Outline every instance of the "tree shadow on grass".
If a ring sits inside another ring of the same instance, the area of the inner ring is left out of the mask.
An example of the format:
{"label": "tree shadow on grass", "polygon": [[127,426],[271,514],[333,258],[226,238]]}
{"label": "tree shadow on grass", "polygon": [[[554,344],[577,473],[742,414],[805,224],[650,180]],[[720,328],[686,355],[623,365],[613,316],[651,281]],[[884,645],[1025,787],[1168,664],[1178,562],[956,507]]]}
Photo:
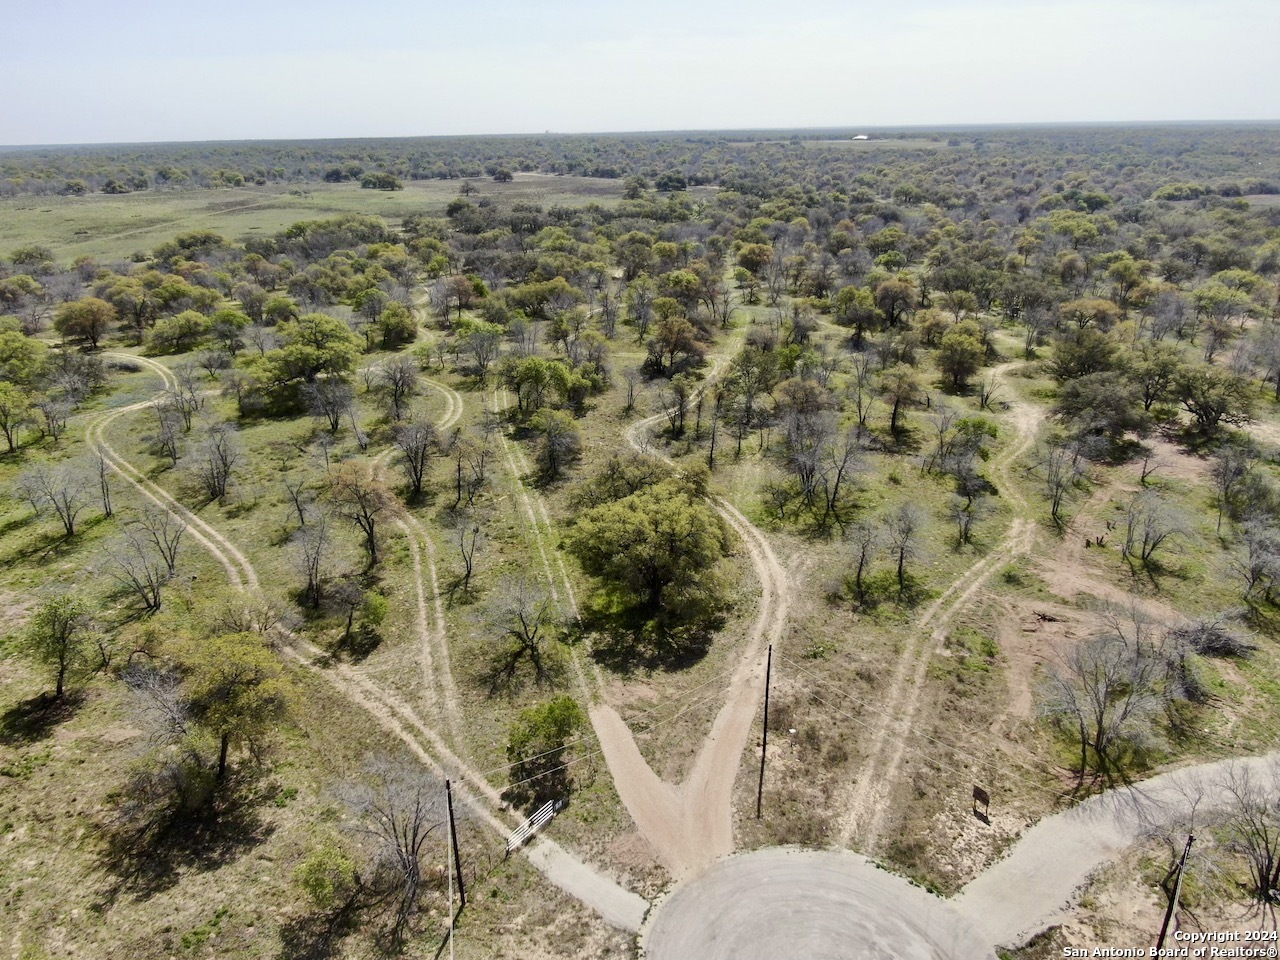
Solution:
{"label": "tree shadow on grass", "polygon": [[851,580],[846,583],[845,594],[852,602],[855,609],[867,614],[875,614],[890,621],[906,617],[937,593],[928,588],[922,579],[907,570],[900,583],[893,569],[875,571],[864,578],[861,598]]}
{"label": "tree shadow on grass", "polygon": [[43,693],[14,705],[0,714],[0,744],[11,745],[34,743],[50,736],[56,726],[73,717],[86,698],[84,690],[67,691],[61,700],[55,699],[51,694]]}
{"label": "tree shadow on grass", "polygon": [[281,943],[279,960],[323,960],[342,955],[342,940],[356,929],[359,916],[359,905],[352,900],[333,909],[304,915],[281,925],[279,934]]}
{"label": "tree shadow on grass", "polygon": [[378,630],[359,625],[340,638],[332,647],[331,659],[335,661],[342,659],[355,664],[361,663],[374,653],[381,645],[383,638]]}
{"label": "tree shadow on grass", "polygon": [[708,653],[717,631],[723,627],[725,621],[722,613],[716,612],[689,623],[668,623],[646,616],[645,612],[633,609],[615,612],[588,611],[584,618],[584,629],[593,635],[591,655],[596,662],[613,672],[626,676],[638,670],[646,671],[659,670],[671,672],[687,669],[702,660]]}
{"label": "tree shadow on grass", "polygon": [[0,539],[3,539],[15,531],[31,526],[38,518],[36,514],[32,513],[25,513],[10,519],[0,524]]}
{"label": "tree shadow on grass", "polygon": [[129,818],[118,815],[125,805],[117,805],[117,817],[104,825],[100,839],[99,863],[109,878],[95,907],[108,910],[122,895],[143,901],[176,885],[185,873],[214,871],[228,864],[268,839],[275,829],[263,820],[258,809],[279,787],[252,772],[234,772],[222,786],[207,786],[215,792],[193,807],[190,796],[179,797],[181,790],[192,791],[191,782],[178,783],[179,776],[168,764],[149,771],[145,785],[136,775],[121,792],[136,800],[135,793],[174,791],[174,797],[157,796],[141,815]]}
{"label": "tree shadow on grass", "polygon": [[[16,545],[13,551],[0,557],[0,561],[12,565],[28,563],[51,563],[64,559],[79,546],[76,538],[68,538],[62,527],[47,526],[43,529],[33,530],[21,545]],[[77,531],[83,530],[83,525],[79,525]]]}

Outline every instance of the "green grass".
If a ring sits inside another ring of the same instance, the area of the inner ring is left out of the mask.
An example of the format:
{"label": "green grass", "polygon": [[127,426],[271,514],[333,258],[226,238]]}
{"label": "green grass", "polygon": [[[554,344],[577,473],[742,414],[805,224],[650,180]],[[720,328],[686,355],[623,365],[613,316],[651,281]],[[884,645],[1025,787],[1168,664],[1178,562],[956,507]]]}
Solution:
{"label": "green grass", "polygon": [[[449,201],[459,195],[459,181],[423,180],[406,182],[402,191],[388,192],[364,189],[355,183],[253,186],[226,190],[147,191],[124,195],[93,194],[80,197],[17,197],[0,199],[0,254],[33,242],[49,247],[61,264],[86,254],[107,263],[129,258],[135,251],[149,251],[181,232],[207,228],[233,239],[271,235],[296,222],[353,213],[377,215],[395,224],[409,214],[427,213],[442,216]],[[513,182],[472,181],[477,188],[472,201],[487,197],[508,203],[519,201],[541,204],[545,207],[593,202],[612,207],[622,199],[622,181],[519,173]]]}
{"label": "green grass", "polygon": [[[935,888],[953,890],[967,877],[943,856],[948,816],[968,806],[957,785],[1012,759],[1019,779],[1001,800],[1033,819],[1051,807],[1053,770],[1074,760],[1034,722],[1013,722],[993,734],[992,721],[1008,703],[1007,660],[995,639],[1009,603],[1052,595],[1051,563],[1058,540],[1049,527],[1039,482],[1015,465],[968,546],[959,547],[947,510],[954,484],[920,469],[919,455],[932,446],[929,410],[910,411],[901,437],[889,436],[883,403],[870,418],[876,442],[851,485],[851,519],[882,517],[907,502],[926,513],[918,558],[909,562],[913,599],[898,598],[891,557],[882,551],[871,574],[883,600],[874,610],[856,610],[844,581],[852,558],[838,531],[816,532],[793,497],[784,516],[764,488],[786,477],[780,431],[749,437],[739,458],[724,433],[712,486],[762,527],[791,578],[789,623],[778,652],[775,729],[787,730],[765,796],[772,818],[761,824],[741,812],[754,807],[752,770],[745,763],[738,783],[736,828],[742,845],[830,842],[848,783],[861,772],[868,736],[895,661],[910,640],[932,651],[932,637],[916,635],[921,607],[1003,542],[1021,492],[1041,525],[1034,556],[995,566],[983,591],[951,620],[924,677],[909,750],[889,806],[909,813],[893,826],[895,863]],[[641,388],[636,410],[624,414],[620,388],[593,398],[580,420],[585,455],[562,482],[540,485],[496,449],[477,513],[485,531],[471,597],[454,592],[446,602],[447,637],[463,717],[451,746],[500,789],[505,783],[507,730],[519,711],[562,691],[590,699],[594,687],[584,644],[577,649],[588,680],[585,695],[569,669],[551,686],[492,696],[479,679],[500,629],[490,614],[503,583],[524,574],[542,580],[538,546],[518,493],[543,499],[552,533],[540,537],[561,590],[555,550],[574,512],[572,489],[610,454],[627,450],[624,428],[662,405],[655,385]],[[289,542],[296,521],[280,477],[297,472],[324,473],[314,442],[322,428],[308,416],[250,419],[238,424],[244,455],[225,503],[205,503],[183,469],[171,469],[151,446],[152,414],[145,409],[114,420],[107,437],[128,461],[236,544],[253,563],[269,595],[285,605],[302,585]],[[273,774],[280,782],[261,807],[280,837],[265,848],[280,878],[265,899],[288,908],[297,898],[286,877],[314,839],[306,828],[341,821],[332,793],[338,783],[359,776],[364,755],[395,746],[390,737],[313,673],[296,674],[303,701],[282,737]],[[727,562],[732,607],[705,654],[676,669],[601,669],[610,701],[631,725],[643,755],[668,782],[682,781],[721,704],[722,676],[738,662],[758,608],[758,589],[744,550]],[[0,598],[18,620],[35,587],[50,582],[81,582],[113,625],[123,624],[138,613],[108,577],[101,550],[118,525],[87,513],[82,534],[66,542],[51,519],[33,520],[24,503],[0,499]],[[1111,545],[1084,558],[1103,581],[1143,590],[1189,614],[1221,609],[1231,598],[1203,482],[1157,476],[1152,486],[1190,510],[1193,535],[1152,583],[1137,582]],[[417,709],[427,725],[453,736],[424,689],[411,552],[401,533],[387,523],[384,559],[372,581],[390,604],[377,647],[355,669]],[[589,756],[575,768],[576,793],[549,832],[587,860],[612,870],[644,893],[655,893],[669,878],[642,854],[618,854],[633,828],[600,758]],[[1207,682],[1237,723],[1196,714],[1197,727],[1230,731],[1231,746],[1246,751],[1274,742],[1277,725],[1276,653],[1269,641],[1253,663],[1206,670]],[[249,927],[275,930],[254,901],[240,896],[183,906],[162,922],[142,910],[151,945],[170,953],[232,948]],[[141,372],[124,374],[76,420],[60,444],[34,443],[0,462],[0,483],[7,487],[30,464],[80,457],[90,418],[157,391],[159,378]],[[493,910],[468,916],[486,949],[523,940],[500,927],[513,908],[540,910],[536,879],[523,862],[485,874]],[[65,797],[77,767],[96,763],[94,803],[119,776],[102,757],[0,747],[0,774],[39,786],[56,777]],[[424,500],[411,508],[434,543],[439,578],[446,592],[459,566],[446,464],[439,460]],[[84,732],[126,722],[126,704],[117,686],[95,680],[85,712],[66,726]],[[178,561],[190,595],[217,592],[226,580],[220,565],[191,538]],[[465,404],[464,427],[478,420],[489,399],[466,374],[432,369],[428,374],[460,391]],[[356,377],[370,457],[389,449],[392,430]],[[690,423],[689,435],[674,442],[655,436],[653,445],[683,465],[705,462],[706,444]],[[52,878],[26,886],[4,874],[5,889],[28,890],[43,912],[25,914],[26,929],[48,928]],[[339,523],[336,572],[360,573],[364,561],[353,530]],[[644,354],[624,327],[612,345],[615,381]],[[340,629],[336,616],[304,617],[300,629],[320,645],[330,645]],[[402,203],[408,198],[340,187],[320,192],[330,201]],[[21,700],[40,690],[43,679],[24,667],[3,694]],[[741,343],[754,307],[711,349],[727,355]],[[1128,495],[1115,491],[1090,505],[1094,521],[1113,516]],[[566,574],[584,608],[593,584],[566,555]],[[1188,759],[1214,750],[1213,736],[1193,736],[1174,746]],[[1049,384],[1033,369],[1009,389],[1041,397]],[[1000,430],[989,462],[997,461],[1017,436],[997,409]],[[218,880],[248,884],[257,862],[246,856]],[[344,423],[330,457],[336,461],[360,455]],[[122,481],[116,499],[121,519],[145,504]],[[440,392],[425,389],[418,401],[423,417],[434,418],[444,409]],[[513,427],[508,442],[532,463],[536,440]],[[214,419],[232,418],[232,403],[212,395],[206,412]],[[841,351],[845,333],[825,324],[814,337]],[[113,929],[86,935],[85,943],[136,942]],[[1126,467],[1096,467],[1094,490],[1109,490],[1108,481]],[[28,807],[0,806],[0,823],[23,823]],[[945,398],[968,415],[978,412],[975,396]],[[995,856],[1008,836],[986,839],[978,856]],[[500,841],[476,826],[478,845],[486,851]],[[921,372],[936,400],[940,395],[926,365]],[[399,469],[392,460],[387,475],[399,485]]]}

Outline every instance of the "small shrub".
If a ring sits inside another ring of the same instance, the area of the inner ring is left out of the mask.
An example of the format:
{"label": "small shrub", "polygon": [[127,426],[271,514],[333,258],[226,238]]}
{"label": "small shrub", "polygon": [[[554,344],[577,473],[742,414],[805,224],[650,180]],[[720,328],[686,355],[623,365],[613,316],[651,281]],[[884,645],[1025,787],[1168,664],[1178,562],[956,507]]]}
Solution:
{"label": "small shrub", "polygon": [[294,872],[295,881],[316,908],[323,910],[331,909],[349,897],[353,891],[357,882],[354,862],[332,842],[326,842],[313,850],[299,865]]}

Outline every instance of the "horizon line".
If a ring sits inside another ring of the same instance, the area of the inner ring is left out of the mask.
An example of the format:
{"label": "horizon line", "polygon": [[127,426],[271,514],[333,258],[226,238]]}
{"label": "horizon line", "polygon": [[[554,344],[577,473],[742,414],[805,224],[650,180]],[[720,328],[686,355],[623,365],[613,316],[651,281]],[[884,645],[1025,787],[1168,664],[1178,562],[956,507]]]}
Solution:
{"label": "horizon line", "polygon": [[0,152],[65,148],[98,148],[132,146],[157,146],[206,144],[344,142],[403,140],[530,138],[539,137],[648,137],[699,134],[758,134],[847,131],[851,130],[932,132],[939,133],[958,131],[1035,129],[1081,127],[1161,127],[1280,126],[1280,118],[1231,119],[1129,120],[1072,120],[933,123],[923,124],[850,124],[786,127],[753,126],[655,129],[647,130],[541,131],[340,136],[328,135],[304,137],[297,136],[159,140],[73,141],[46,143],[0,144]]}

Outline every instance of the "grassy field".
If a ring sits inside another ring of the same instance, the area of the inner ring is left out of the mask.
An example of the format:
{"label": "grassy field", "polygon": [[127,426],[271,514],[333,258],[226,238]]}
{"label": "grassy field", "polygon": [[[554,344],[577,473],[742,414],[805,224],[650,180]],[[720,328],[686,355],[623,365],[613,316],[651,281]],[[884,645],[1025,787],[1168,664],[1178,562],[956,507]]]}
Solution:
{"label": "grassy field", "polygon": [[[940,892],[954,892],[1000,854],[1030,822],[1061,807],[1071,746],[1037,715],[1045,667],[1097,625],[1097,600],[1135,600],[1172,622],[1238,606],[1239,585],[1229,576],[1227,542],[1217,535],[1207,460],[1172,429],[1149,439],[1158,446],[1162,469],[1140,478],[1138,463],[1090,463],[1060,525],[1050,520],[1033,434],[1043,438],[1057,387],[1041,366],[1020,358],[1014,329],[998,333],[999,402],[981,408],[976,393],[941,389],[939,372],[922,358],[921,380],[930,400],[907,413],[896,436],[878,399],[850,489],[848,520],[883,523],[904,503],[921,509],[919,549],[908,559],[909,589],[899,589],[889,545],[882,544],[871,572],[871,601],[859,608],[850,586],[851,547],[838,531],[816,529],[789,484],[778,425],[752,431],[738,456],[724,432],[711,486],[767,534],[790,581],[790,617],[777,645],[767,818],[754,817],[755,763],[738,768],[735,827],[739,847],[781,844],[853,846]],[[448,462],[437,459],[425,498],[409,509],[424,532],[413,542],[388,522],[382,564],[368,584],[390,603],[377,643],[345,665],[419,711],[451,748],[500,790],[507,780],[507,731],[522,710],[559,692],[589,701],[598,695],[619,710],[654,772],[669,783],[686,776],[722,702],[725,675],[740,661],[763,594],[749,558],[738,540],[725,569],[730,608],[706,649],[677,663],[590,658],[591,637],[581,637],[565,602],[559,629],[574,642],[579,680],[568,666],[549,684],[495,693],[483,679],[503,632],[497,608],[505,584],[525,576],[585,600],[593,584],[568,556],[556,556],[576,509],[574,484],[629,447],[624,429],[668,404],[658,381],[639,387],[634,409],[624,409],[623,370],[645,355],[626,327],[609,345],[615,388],[593,397],[578,420],[584,454],[567,478],[538,482],[535,434],[514,418],[495,437],[488,485],[468,521],[483,528],[476,575],[469,593],[457,589],[459,562]],[[270,956],[301,911],[289,874],[321,835],[340,834],[336,786],[359,773],[362,756],[387,746],[386,732],[314,675],[297,670],[304,702],[280,736],[250,852],[194,865],[176,883],[187,893],[101,904],[92,840],[126,767],[144,752],[127,693],[101,679],[90,683],[65,724],[33,737],[9,733],[43,687],[29,666],[21,665],[0,679],[0,837],[11,853],[0,863],[0,895],[18,905],[24,930],[54,931],[53,949],[131,947],[135,956],[196,953],[208,944],[247,956]],[[328,460],[318,451],[327,431],[314,417],[246,418],[237,430],[245,454],[225,503],[205,503],[186,469],[173,469],[154,447],[154,413],[144,407],[112,422],[104,437],[121,456],[245,552],[271,597],[283,607],[297,600],[296,523],[281,477],[305,472],[318,497]],[[439,212],[456,195],[456,184],[425,182],[383,195],[348,185],[327,186],[300,197],[278,190],[8,202],[27,215],[28,230],[57,211],[76,229],[57,251],[62,259],[81,246],[104,259],[198,226],[242,237],[302,218],[376,212],[390,220],[420,209]],[[20,623],[42,583],[80,582],[110,630],[141,619],[113,581],[104,550],[116,525],[90,507],[75,538],[64,538],[51,516],[34,517],[24,500],[0,500],[0,603],[8,621]],[[542,896],[532,869],[522,861],[498,864],[501,836],[472,823],[485,904],[467,915],[474,946],[464,956],[545,956],[555,936],[584,938],[579,955],[626,955],[625,936],[605,929],[582,909]],[[1190,722],[1133,772],[1224,752],[1257,752],[1276,742],[1280,651],[1269,641],[1251,661],[1207,663],[1204,680],[1214,699],[1179,714]],[[671,880],[620,802],[590,733],[585,730],[570,803],[548,833],[590,863],[651,898]],[[941,406],[997,427],[983,469],[992,489],[971,543],[960,544],[950,514],[953,486],[925,468]],[[42,461],[71,461],[88,453],[83,428],[106,411],[148,398],[161,385],[154,372],[120,372],[59,442],[34,441],[0,458],[0,488],[13,489],[23,470]],[[1175,547],[1146,569],[1120,556],[1115,532],[1107,545],[1081,546],[1121,522],[1126,507],[1145,488],[1187,515]],[[443,421],[449,394],[461,396],[460,428],[471,429],[510,399],[479,383],[456,353],[451,368],[442,358],[424,365],[435,384],[415,400],[422,419]],[[433,552],[443,590],[441,646],[452,660],[452,691],[424,665],[431,642],[418,620],[425,579],[415,575],[414,542]],[[524,176],[511,185],[481,184],[481,194],[550,204],[591,196],[603,204],[619,200],[618,183]],[[885,774],[884,830],[863,844],[848,830],[849,786]],[[392,453],[392,426],[367,377],[354,377],[370,458]],[[184,581],[172,594],[207,591],[225,578],[220,564],[188,540],[180,566]],[[682,468],[706,462],[705,426],[673,441],[655,430],[647,442]],[[768,311],[748,304],[707,349],[717,362],[731,358]],[[334,648],[341,616],[298,613],[299,628],[320,647]],[[83,897],[60,898],[61,873],[37,862],[40,848],[61,845]],[[346,523],[334,556],[334,572],[357,576],[364,558]],[[994,799],[992,821],[983,830],[969,813],[968,790],[986,783]],[[810,343],[837,356],[848,347],[848,331],[820,322]],[[911,658],[906,708],[888,699],[887,682]],[[327,457],[335,461],[362,456],[345,423]],[[1270,402],[1252,430],[1261,441],[1280,436]],[[886,719],[893,743],[906,743],[895,760],[869,736]],[[208,387],[211,419],[235,419],[234,404]],[[146,505],[121,482],[118,507],[123,518]],[[63,935],[67,910],[94,914],[94,924]],[[829,382],[835,397],[848,394],[848,372],[835,372]],[[1024,551],[1008,546],[1020,523],[1033,531]],[[393,486],[402,482],[394,455],[385,462]],[[425,346],[446,334],[430,326],[419,335]],[[446,692],[456,695],[459,720],[448,717]],[[377,351],[360,361],[366,369],[387,358]],[[434,945],[425,937],[413,946],[424,957]],[[16,238],[22,217],[4,222]],[[1272,457],[1257,467],[1275,477]],[[119,336],[107,348],[132,350]]]}
{"label": "grassy field", "polygon": [[[360,779],[367,757],[398,754],[383,730],[311,672],[293,671],[297,705],[276,739],[270,775],[249,783],[254,810],[234,846],[195,850],[158,876],[134,876],[104,849],[99,837],[114,808],[110,795],[148,751],[147,724],[124,684],[96,681],[78,685],[67,707],[54,715],[38,706],[47,680],[21,658],[8,660],[10,636],[0,640],[6,667],[0,682],[0,786],[0,901],[23,933],[12,944],[17,956],[39,958],[73,952],[146,958],[176,955],[297,956],[309,929],[292,877],[297,862],[325,838],[350,844],[354,834],[340,794],[344,783]],[[244,549],[276,601],[292,596],[299,582],[287,541],[292,525],[279,480],[282,472],[319,468],[298,451],[318,429],[310,419],[249,422],[239,436],[253,454],[226,504],[202,504],[184,470],[174,470],[153,450],[151,410],[144,408],[113,421],[104,438],[141,471]],[[502,838],[465,815],[460,831],[473,899],[460,925],[456,953],[462,957],[551,957],[566,949],[582,956],[627,956],[629,938],[599,923],[588,910],[554,889],[539,891],[538,873],[522,858],[502,858]],[[56,583],[80,583],[103,628],[127,630],[143,626],[130,596],[120,593],[104,551],[119,520],[138,514],[147,502],[118,479],[113,494],[118,521],[103,520],[95,507],[85,511],[77,537],[65,540],[53,518],[34,516],[20,501],[7,497],[0,508],[0,605],[7,621],[22,621],[43,588]],[[412,701],[419,695],[410,568],[403,537],[389,537],[381,587],[393,603],[381,644],[363,667]],[[448,616],[459,637],[461,687],[472,723],[463,751],[487,765],[502,764],[503,727],[515,713],[546,692],[530,690],[518,698],[487,699],[472,681],[466,645],[480,603],[451,605]],[[146,371],[118,374],[112,389],[81,413],[58,444],[34,444],[0,460],[0,486],[11,491],[20,472],[42,462],[73,463],[89,455],[83,428],[102,414],[153,395],[162,381]],[[602,836],[615,832],[620,806],[602,766],[579,772],[580,791],[558,834],[605,861]],[[172,610],[221,592],[226,573],[196,542],[182,547],[180,581],[170,585],[165,605]],[[483,558],[484,576],[491,587],[524,554],[518,517],[499,506],[491,528],[510,526],[511,548],[494,545]],[[440,911],[434,910],[406,955],[429,957],[439,945]],[[323,644],[335,627],[323,617],[307,624],[307,633]],[[363,411],[378,448],[386,441],[371,404]],[[350,542],[334,561],[358,569],[359,553]],[[334,458],[356,452],[347,430]],[[49,847],[62,851],[55,859],[38,856]],[[226,403],[210,399],[208,414]]]}
{"label": "grassy field", "polygon": [[[378,215],[394,223],[413,213],[443,214],[448,202],[459,194],[460,181],[424,180],[406,182],[403,190],[391,192],[364,189],[355,183],[310,183],[303,186],[272,185],[212,191],[144,192],[122,195],[93,194],[81,197],[21,197],[0,199],[0,251],[6,252],[23,245],[37,243],[51,248],[60,262],[68,263],[78,256],[90,255],[105,263],[126,259],[137,251],[148,251],[180,232],[208,228],[232,239],[271,235],[298,221],[355,213]],[[524,201],[548,206],[592,202],[611,207],[622,199],[622,181],[519,173],[511,183],[497,183],[487,179],[471,181],[477,190],[472,199],[493,198],[508,202]]]}

